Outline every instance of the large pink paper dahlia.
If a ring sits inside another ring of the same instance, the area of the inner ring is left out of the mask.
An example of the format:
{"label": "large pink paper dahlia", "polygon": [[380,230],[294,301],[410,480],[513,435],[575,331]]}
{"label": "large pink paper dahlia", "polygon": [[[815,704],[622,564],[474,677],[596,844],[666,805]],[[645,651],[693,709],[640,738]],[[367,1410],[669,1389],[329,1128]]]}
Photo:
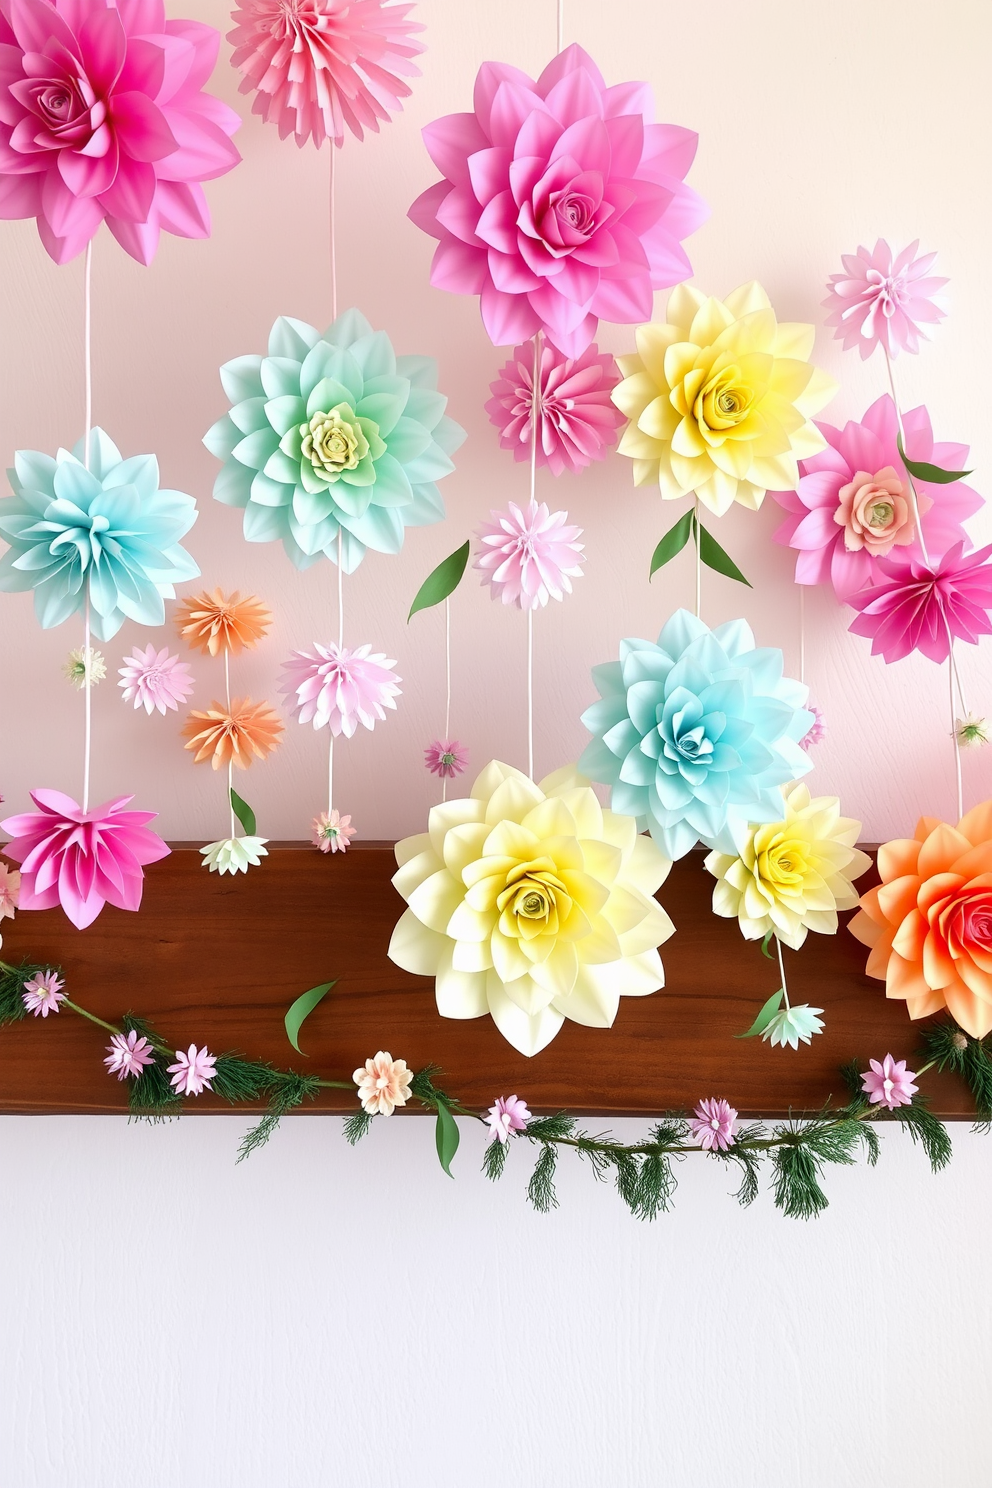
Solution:
{"label": "large pink paper dahlia", "polygon": [[123,910],[137,911],[141,903],[144,866],[167,856],[171,850],[148,825],[157,813],[123,810],[133,797],[118,797],[86,813],[73,799],[56,790],[41,789],[29,793],[39,811],[15,815],[0,822],[0,828],[13,839],[3,848],[6,855],[21,864],[20,910],[47,909],[60,904],[74,926],[82,930],[94,921],[106,902]]}
{"label": "large pink paper dahlia", "polygon": [[392,669],[397,663],[381,653],[372,653],[370,644],[354,648],[315,644],[312,651],[296,650],[283,665],[285,676],[279,687],[302,724],[312,721],[315,731],[327,725],[334,736],[353,737],[359,723],[372,730],[377,720],[385,720],[387,708],[395,710],[395,697],[400,695],[400,678]]}
{"label": "large pink paper dahlia", "polygon": [[916,650],[939,664],[947,659],[953,639],[975,644],[982,635],[992,634],[992,561],[992,544],[965,556],[960,542],[937,563],[927,566],[921,559],[901,553],[879,560],[882,581],[849,598],[849,603],[860,612],[849,628],[852,633],[873,638],[872,655],[881,654],[887,662],[894,662]]}
{"label": "large pink paper dahlia", "polygon": [[916,258],[918,239],[894,256],[886,240],[880,238],[872,251],[860,245],[855,255],[842,255],[843,272],[829,276],[827,298],[821,303],[832,311],[826,321],[847,350],[857,346],[865,360],[879,344],[894,358],[900,350],[917,353],[921,339],[928,339],[921,325],[937,323],[946,313],[935,297],[948,280],[928,274],[936,258],[935,252]]}
{"label": "large pink paper dahlia", "polygon": [[582,528],[567,524],[568,514],[564,511],[549,513],[548,505],[531,500],[523,510],[511,501],[506,512],[491,512],[491,521],[482,523],[478,534],[480,545],[474,566],[482,572],[484,582],[491,586],[493,598],[527,611],[546,606],[551,598],[561,601],[571,590],[570,577],[581,577],[584,545],[576,540],[582,535]]}
{"label": "large pink paper dahlia", "polygon": [[244,0],[231,15],[237,26],[226,37],[234,48],[232,64],[242,72],[241,93],[256,92],[252,112],[277,125],[282,139],[292,133],[301,148],[310,138],[318,148],[326,137],[341,146],[346,128],[361,140],[365,129],[375,131],[397,111],[411,90],[401,78],[420,75],[411,60],[425,49],[415,37],[424,27],[408,18],[413,4],[384,4],[382,0]]}
{"label": "large pink paper dahlia", "polygon": [[36,217],[43,244],[54,261],[64,264],[83,250],[104,221],[123,248],[143,265],[153,261],[161,229],[191,239],[208,237],[211,219],[200,182],[226,173],[241,159],[230,139],[241,120],[219,99],[201,91],[215,66],[220,38],[215,28],[190,20],[166,20],[162,0],[5,0],[0,11],[0,219]]}
{"label": "large pink paper dahlia", "polygon": [[632,82],[609,87],[584,49],[573,44],[557,56],[535,82],[514,66],[485,62],[476,77],[473,112],[446,116],[425,127],[424,138],[429,154],[444,178],[417,198],[408,215],[439,243],[430,273],[433,285],[456,293],[480,295],[483,321],[494,345],[517,344],[542,330],[566,357],[578,358],[593,340],[599,318],[626,324],[651,319],[653,290],[679,284],[693,272],[681,243],[708,215],[704,203],[683,181],[698,145],[696,133],[677,126],[653,123],[653,96],[647,84]]}
{"label": "large pink paper dahlia", "polygon": [[[552,346],[544,342],[539,358],[536,462],[560,476],[565,470],[576,472],[605,456],[626,418],[612,402],[611,392],[620,380],[620,373],[612,356],[599,354],[594,343],[576,361],[564,357]],[[534,342],[518,346],[490,388],[494,396],[484,405],[492,423],[500,430],[500,447],[512,450],[517,461],[530,460],[534,403]]]}

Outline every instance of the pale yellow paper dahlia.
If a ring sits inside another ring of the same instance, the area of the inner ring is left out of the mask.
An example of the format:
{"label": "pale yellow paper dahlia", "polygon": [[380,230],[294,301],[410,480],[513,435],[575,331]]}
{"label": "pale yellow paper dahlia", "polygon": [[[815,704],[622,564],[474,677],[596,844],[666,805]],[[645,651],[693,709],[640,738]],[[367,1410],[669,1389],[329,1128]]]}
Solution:
{"label": "pale yellow paper dahlia", "polygon": [[739,857],[711,851],[704,866],[718,879],[713,896],[713,912],[724,917],[737,917],[744,937],[756,941],[772,931],[782,943],[796,950],[803,945],[809,930],[827,934],[837,933],[837,910],[855,907],[860,897],[851,884],[872,864],[870,858],[855,847],[862,823],[841,816],[837,797],[811,797],[805,784],[784,788],[785,812],[783,820],[756,826]]}
{"label": "pale yellow paper dahlia", "polygon": [[634,485],[658,484],[664,499],[676,499],[692,492],[718,516],[735,502],[757,510],[767,490],[795,489],[799,481],[798,460],[818,453],[827,443],[810,420],[832,398],[838,384],[810,363],[815,328],[802,323],[779,324],[764,289],[753,281],[720,301],[682,283],[669,298],[666,322],[643,325],[636,332],[637,353],[617,358],[625,379],[613,390],[613,401],[631,420],[620,440],[619,451],[634,459]]}
{"label": "pale yellow paper dahlia", "polygon": [[400,841],[395,848],[399,869],[392,881],[409,906],[395,927],[388,952],[393,961],[411,973],[435,977],[438,1011],[448,1018],[475,1018],[489,1013],[505,1038],[524,1055],[535,1055],[553,1039],[566,1017],[587,1026],[608,1027],[615,1021],[620,995],[649,995],[665,984],[657,947],[674,932],[670,918],[653,897],[672,865],[650,838],[638,834],[635,820],[603,809],[588,782],[571,765],[536,784],[518,770],[494,760],[478,776],[469,799],[450,800],[430,810],[428,832]]}

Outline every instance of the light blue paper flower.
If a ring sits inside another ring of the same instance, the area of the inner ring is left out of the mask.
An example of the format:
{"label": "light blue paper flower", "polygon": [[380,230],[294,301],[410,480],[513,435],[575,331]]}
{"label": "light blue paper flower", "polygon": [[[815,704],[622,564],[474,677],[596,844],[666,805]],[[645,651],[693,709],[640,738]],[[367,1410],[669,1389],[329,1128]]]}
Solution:
{"label": "light blue paper flower", "polygon": [[34,591],[36,614],[43,628],[52,628],[83,609],[88,594],[93,632],[106,642],[115,635],[127,617],[145,625],[160,626],[165,620],[164,598],[175,598],[174,583],[197,577],[201,570],[180,543],[198,517],[194,498],[176,491],[159,489],[159,467],[154,454],[125,459],[103,430],[91,430],[89,471],[85,468],[82,439],[72,453],[60,448],[55,458],[35,451],[17,451],[9,479],[15,495],[0,501],[0,534],[11,546],[0,562],[0,592]]}
{"label": "light blue paper flower", "polygon": [[683,856],[700,840],[721,852],[736,853],[744,846],[750,824],[782,817],[781,785],[807,773],[812,762],[798,746],[814,719],[803,706],[809,689],[783,675],[783,654],[775,648],[756,648],[751,630],[741,619],[713,629],[683,609],[668,620],[656,645],[638,638],[621,641],[619,661],[593,667],[593,677],[602,699],[584,712],[582,722],[595,736],[580,758],[579,769],[593,779],[610,785],[612,810],[636,817],[673,860]]}
{"label": "light blue paper flower", "polygon": [[207,433],[203,442],[224,464],[213,489],[217,501],[244,508],[244,537],[251,542],[280,541],[297,568],[305,569],[324,555],[336,563],[340,531],[344,571],[353,572],[368,549],[395,554],[403,545],[405,528],[430,524],[444,518],[444,507],[435,482],[455,469],[449,456],[463,441],[466,433],[443,413],[448,399],[437,391],[437,366],[431,357],[396,356],[389,339],[354,309],[341,314],[324,335],[301,321],[280,316],[270,332],[268,356],[242,356],[221,367],[221,381],[233,407]]}

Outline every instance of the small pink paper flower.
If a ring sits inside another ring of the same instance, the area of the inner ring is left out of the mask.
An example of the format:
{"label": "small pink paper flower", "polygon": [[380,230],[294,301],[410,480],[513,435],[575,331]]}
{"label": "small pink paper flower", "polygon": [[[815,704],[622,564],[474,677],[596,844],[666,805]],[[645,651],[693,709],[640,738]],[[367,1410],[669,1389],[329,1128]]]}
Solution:
{"label": "small pink paper flower", "polygon": [[532,1117],[526,1103],[515,1095],[505,1098],[499,1097],[491,1108],[485,1120],[491,1131],[491,1141],[498,1140],[505,1145],[511,1135],[524,1130]]}
{"label": "small pink paper flower", "polygon": [[814,722],[799,744],[799,748],[804,751],[821,742],[826,737],[827,731],[824,715],[821,709],[814,703],[807,701],[805,705],[806,709],[814,715]]}
{"label": "small pink paper flower", "polygon": [[583,529],[567,525],[567,511],[550,512],[546,504],[530,501],[524,511],[511,501],[505,513],[491,512],[492,522],[482,523],[478,535],[481,544],[474,566],[483,573],[483,582],[491,585],[493,598],[500,597],[504,604],[514,604],[525,610],[546,606],[550,598],[562,600],[566,592],[571,593],[570,577],[581,577],[584,545],[578,542]]}
{"label": "small pink paper flower", "polygon": [[206,1048],[199,1049],[192,1043],[186,1051],[176,1050],[176,1062],[166,1067],[172,1076],[171,1085],[182,1095],[198,1096],[204,1089],[211,1090],[215,1071],[216,1057],[211,1055]]}
{"label": "small pink paper flower", "polygon": [[468,751],[456,740],[445,742],[436,739],[424,752],[426,767],[430,773],[445,778],[452,778],[460,774],[466,769],[468,762]]}
{"label": "small pink paper flower", "polygon": [[[612,403],[611,392],[621,377],[612,355],[600,354],[594,343],[573,362],[546,341],[541,347],[537,409],[537,465],[548,467],[557,476],[566,471],[578,472],[595,460],[602,460],[613,445],[626,416]],[[490,388],[494,396],[484,406],[500,435],[500,447],[513,451],[517,462],[531,459],[533,396],[534,343],[519,345]]]}
{"label": "small pink paper flower", "polygon": [[356,829],[351,827],[351,815],[340,816],[335,808],[330,813],[322,812],[312,820],[312,843],[324,853],[346,852],[351,839],[356,835]]}
{"label": "small pink paper flower", "polygon": [[890,1110],[910,1104],[919,1087],[913,1083],[917,1074],[906,1069],[906,1060],[894,1061],[891,1055],[887,1054],[881,1063],[874,1059],[870,1060],[870,1070],[862,1074],[863,1090],[868,1094],[870,1103],[883,1104]]}
{"label": "small pink paper flower", "polygon": [[130,1076],[139,1077],[145,1066],[154,1063],[154,1052],[149,1041],[132,1029],[127,1035],[115,1032],[107,1048],[108,1052],[104,1062],[110,1075],[116,1073],[119,1082]]}
{"label": "small pink paper flower", "polygon": [[315,642],[312,651],[295,651],[283,665],[285,676],[280,688],[302,725],[312,720],[315,731],[327,725],[334,736],[353,737],[359,723],[372,730],[377,719],[385,720],[387,708],[395,710],[394,698],[401,695],[400,678],[392,669],[397,663],[382,653],[372,653],[370,644],[351,649],[332,643],[326,647]]}
{"label": "small pink paper flower", "polygon": [[702,1099],[695,1109],[695,1119],[690,1119],[689,1124],[691,1130],[704,1149],[726,1151],[734,1144],[738,1112],[724,1099]]}
{"label": "small pink paper flower", "polygon": [[366,1060],[364,1068],[354,1070],[353,1078],[358,1088],[358,1096],[366,1112],[370,1114],[392,1115],[395,1107],[405,1105],[409,1096],[413,1073],[402,1059],[394,1061],[389,1052],[379,1051],[374,1057]]}
{"label": "small pink paper flower", "polygon": [[61,1004],[65,1001],[65,995],[62,990],[64,983],[54,971],[48,969],[23,983],[23,1002],[28,1011],[47,1019],[49,1012],[59,1012]]}
{"label": "small pink paper flower", "polygon": [[128,702],[133,701],[135,710],[143,706],[148,716],[156,710],[164,717],[168,709],[178,711],[178,705],[187,701],[193,690],[189,666],[170,654],[166,646],[158,651],[150,644],[142,650],[136,647],[130,656],[124,658],[124,666],[119,669],[121,680],[117,685],[123,689],[122,700]]}
{"label": "small pink paper flower", "polygon": [[7,917],[13,918],[19,902],[21,876],[19,871],[9,869],[6,864],[0,862],[0,920]]}
{"label": "small pink paper flower", "polygon": [[893,554],[878,561],[882,581],[849,598],[849,603],[860,612],[849,628],[852,633],[872,638],[872,655],[881,655],[891,664],[916,650],[939,664],[948,658],[952,639],[975,644],[981,635],[992,634],[988,611],[992,608],[992,544],[965,556],[963,543],[958,543],[932,568],[916,558]]}
{"label": "small pink paper flower", "polygon": [[934,297],[948,280],[928,275],[937,255],[933,253],[914,258],[920,241],[916,240],[894,257],[885,239],[879,239],[871,252],[861,245],[855,255],[842,255],[844,272],[829,277],[827,298],[822,302],[831,312],[825,323],[835,329],[835,338],[841,340],[846,350],[857,346],[865,360],[879,343],[893,358],[901,350],[917,353],[921,338],[927,339],[920,323],[934,324],[946,314]]}

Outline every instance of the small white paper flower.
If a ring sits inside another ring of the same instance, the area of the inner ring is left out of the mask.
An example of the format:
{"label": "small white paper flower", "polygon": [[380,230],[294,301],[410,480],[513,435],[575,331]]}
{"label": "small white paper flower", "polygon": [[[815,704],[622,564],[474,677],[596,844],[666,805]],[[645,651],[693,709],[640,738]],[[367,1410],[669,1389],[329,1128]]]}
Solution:
{"label": "small white paper flower", "polygon": [[763,1041],[770,1041],[772,1046],[790,1046],[794,1049],[798,1049],[800,1040],[808,1045],[813,1035],[822,1032],[824,1025],[823,1020],[817,1016],[825,1010],[804,1005],[800,1005],[787,1008],[776,1014],[771,1020],[762,1034]]}
{"label": "small white paper flower", "polygon": [[247,873],[249,866],[257,866],[260,862],[261,858],[268,855],[264,844],[269,840],[256,836],[245,836],[237,838],[228,838],[211,843],[200,849],[204,860],[203,864],[212,872],[233,874],[239,872]]}
{"label": "small white paper flower", "polygon": [[964,719],[955,718],[955,737],[959,748],[963,749],[978,748],[988,744],[992,738],[992,729],[988,719],[973,714],[969,711]]}

